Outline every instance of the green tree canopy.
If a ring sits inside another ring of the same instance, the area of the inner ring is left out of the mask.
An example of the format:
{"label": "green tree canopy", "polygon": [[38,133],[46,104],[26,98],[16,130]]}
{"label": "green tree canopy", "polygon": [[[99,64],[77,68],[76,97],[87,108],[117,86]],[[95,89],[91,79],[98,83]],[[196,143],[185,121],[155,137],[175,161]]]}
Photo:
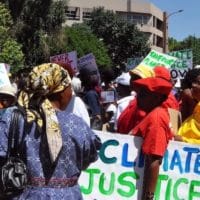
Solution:
{"label": "green tree canopy", "polygon": [[193,53],[193,65],[196,66],[194,65],[199,65],[200,63],[200,38],[198,38],[194,36],[188,36],[188,37],[181,41],[177,41],[177,40],[173,38],[169,38],[169,49],[170,51],[174,51],[186,49],[192,49]]}
{"label": "green tree canopy", "polygon": [[111,60],[109,56],[108,55],[107,50],[103,42],[96,37],[92,32],[88,26],[84,24],[75,24],[71,27],[67,27],[66,26],[65,31],[67,38],[67,48],[68,52],[75,50],[77,51],[78,58],[79,57],[81,57],[89,53],[93,53],[96,59],[97,64],[100,69],[109,68],[111,67]]}
{"label": "green tree canopy", "polygon": [[149,50],[150,50],[148,42],[148,38],[145,36],[143,32],[139,31],[135,25],[122,20],[115,13],[111,11],[106,11],[102,8],[95,8],[91,15],[91,20],[88,20],[87,23],[91,28],[94,34],[99,38],[101,38],[106,45],[108,49],[108,52],[113,62],[116,65],[126,62],[127,62],[127,58],[134,57],[142,56],[146,55]]}
{"label": "green tree canopy", "polygon": [[10,15],[9,11],[3,3],[0,3],[0,62],[9,64],[11,67],[11,72],[16,72],[23,67],[24,57],[21,49],[21,45],[17,43],[17,41],[13,37],[11,33],[11,28],[12,24],[13,24],[11,15]]}
{"label": "green tree canopy", "polygon": [[[55,41],[54,37],[58,35],[62,35],[62,24],[65,20],[64,11],[66,4],[65,0],[52,1],[54,0],[36,0],[38,1],[30,0],[6,0],[4,1],[10,10],[15,24],[12,30],[16,37],[18,42],[22,45],[22,49],[25,55],[25,63],[29,66],[33,66],[39,64],[43,62],[49,62],[49,57],[52,53],[52,49],[54,49],[53,54],[56,50],[60,51],[59,45],[64,42],[59,39],[57,42],[54,48],[52,46],[52,41]],[[61,49],[63,46],[61,44]]]}

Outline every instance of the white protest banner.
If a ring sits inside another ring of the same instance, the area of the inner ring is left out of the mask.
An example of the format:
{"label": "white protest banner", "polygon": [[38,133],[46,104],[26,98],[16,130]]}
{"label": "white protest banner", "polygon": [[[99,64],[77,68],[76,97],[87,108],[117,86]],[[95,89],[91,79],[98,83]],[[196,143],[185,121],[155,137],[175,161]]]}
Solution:
{"label": "white protest banner", "polygon": [[[99,152],[99,159],[88,167],[89,168],[82,173],[79,182],[84,199],[85,200],[103,200],[107,199],[124,200],[139,200],[141,197],[144,161],[141,152],[141,145],[142,139],[138,137],[133,137],[133,136],[96,131],[96,132],[101,139],[103,144]],[[200,146],[187,144],[187,143],[171,141],[169,144],[161,166],[155,194],[155,199],[158,200],[184,200],[196,200],[200,199]]]}
{"label": "white protest banner", "polygon": [[50,57],[50,62],[61,62],[69,64],[72,68],[74,72],[77,72],[78,71],[77,66],[77,53],[76,51],[72,51],[70,52],[61,54],[53,56]]}
{"label": "white protest banner", "polygon": [[0,87],[7,86],[7,85],[11,85],[8,75],[7,66],[5,63],[0,63]]}
{"label": "white protest banner", "polygon": [[139,65],[145,66],[153,68],[156,66],[164,66],[169,69],[171,66],[177,59],[176,57],[170,56],[166,54],[161,53],[154,50],[151,50],[150,52],[143,60]]}
{"label": "white protest banner", "polygon": [[170,52],[168,53],[170,56],[174,56],[174,57],[178,58],[175,63],[171,66],[171,75],[173,79],[177,79],[178,78],[183,79],[186,74],[188,70],[193,68],[193,54],[191,49],[184,49],[186,50],[182,50]]}

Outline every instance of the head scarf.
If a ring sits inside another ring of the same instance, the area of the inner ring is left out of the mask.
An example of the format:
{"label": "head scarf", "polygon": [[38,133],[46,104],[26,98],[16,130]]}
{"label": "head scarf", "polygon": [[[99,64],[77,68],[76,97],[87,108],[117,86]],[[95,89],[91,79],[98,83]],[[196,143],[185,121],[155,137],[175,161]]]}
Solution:
{"label": "head scarf", "polygon": [[[43,121],[40,113],[43,112],[46,120],[46,129],[47,139],[49,150],[51,160],[53,163],[56,159],[62,147],[62,141],[61,132],[55,110],[50,102],[47,97],[55,93],[61,92],[71,84],[71,79],[67,71],[61,67],[57,64],[50,63],[47,63],[34,67],[30,73],[28,78],[27,89],[26,91],[21,91],[18,101],[20,105],[26,109],[28,123],[35,120],[39,127],[42,127],[44,122]],[[33,100],[37,102],[35,106],[40,109],[38,110],[33,108],[31,103]]]}
{"label": "head scarf", "polygon": [[153,69],[149,67],[141,65],[139,65],[133,69],[129,71],[130,75],[133,74],[137,75],[142,78],[154,77],[155,75],[155,73]]}

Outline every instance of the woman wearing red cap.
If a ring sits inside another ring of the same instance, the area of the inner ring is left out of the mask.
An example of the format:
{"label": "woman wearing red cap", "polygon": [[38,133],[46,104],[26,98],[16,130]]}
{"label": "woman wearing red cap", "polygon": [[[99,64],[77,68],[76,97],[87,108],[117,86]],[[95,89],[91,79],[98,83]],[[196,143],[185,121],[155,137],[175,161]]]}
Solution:
{"label": "woman wearing red cap", "polygon": [[[132,128],[136,126],[146,115],[146,113],[137,106],[137,99],[133,99],[121,114],[117,122],[117,132],[124,134],[128,134]],[[153,72],[152,77],[157,77],[165,80],[171,84],[171,77],[170,72],[166,67],[162,66],[157,66],[152,70]],[[178,102],[172,92],[170,92],[167,99],[162,103],[162,106],[166,108],[170,108],[174,109],[178,111],[179,110],[179,106]],[[136,76],[139,78],[135,79],[131,79],[131,83],[132,89],[136,90],[135,89],[134,80],[141,79],[142,77]],[[133,71],[131,73],[133,76]],[[147,78],[148,77],[143,77],[145,78]]]}
{"label": "woman wearing red cap", "polygon": [[150,200],[154,198],[154,194],[156,187],[157,180],[159,173],[159,168],[161,163],[169,141],[173,135],[169,126],[170,119],[169,114],[167,108],[162,106],[163,103],[167,98],[172,88],[172,84],[168,81],[161,78],[153,77],[155,78],[149,78],[141,79],[134,81],[134,83],[137,89],[137,105],[141,111],[142,110],[148,114],[142,119],[140,123],[133,128],[130,134],[137,136],[141,136],[143,139],[142,147],[142,151],[145,157],[145,163],[143,185],[143,195],[142,200]]}

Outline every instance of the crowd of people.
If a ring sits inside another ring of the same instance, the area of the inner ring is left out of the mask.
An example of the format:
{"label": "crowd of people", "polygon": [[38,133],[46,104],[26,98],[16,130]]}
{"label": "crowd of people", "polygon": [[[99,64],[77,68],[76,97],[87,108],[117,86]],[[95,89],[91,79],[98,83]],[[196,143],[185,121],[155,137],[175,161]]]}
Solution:
{"label": "crowd of people", "polygon": [[[200,69],[198,68],[190,69],[181,81],[181,85],[171,78],[170,71],[164,66],[157,66],[152,68],[139,65],[128,72],[123,72],[117,77],[111,76],[109,71],[103,74],[101,84],[96,79],[96,83],[93,88],[94,95],[96,100],[89,103],[85,101],[86,104],[89,108],[94,109],[92,103],[97,102],[95,103],[99,110],[98,115],[102,122],[103,126],[98,127],[100,130],[107,131],[114,133],[134,135],[135,136],[139,136],[143,138],[142,149],[145,159],[145,163],[143,185],[143,194],[142,199],[146,200],[153,199],[160,167],[161,163],[169,142],[171,140],[186,142],[193,144],[199,144],[200,142],[199,116],[200,84]],[[99,90],[99,86],[102,91],[113,91],[113,98],[109,98],[111,101],[104,101]],[[89,83],[89,77],[87,79]],[[100,115],[100,110],[102,111]]]}
{"label": "crowd of people", "polygon": [[[142,200],[153,200],[160,166],[170,139],[195,144],[200,144],[200,68],[195,68],[188,71],[178,88],[172,79],[169,70],[163,66],[157,66],[153,68],[142,66],[138,66],[127,72],[123,71],[117,78],[112,70],[108,70],[101,73],[94,71],[90,72],[82,70],[76,75],[68,64],[59,63],[45,63],[35,67],[25,76],[13,80],[17,87],[9,84],[0,88],[0,128],[1,132],[0,147],[0,159],[6,156],[7,150],[8,132],[13,110],[19,107],[24,110],[25,116],[20,123],[21,130],[26,122],[29,127],[26,131],[25,142],[26,146],[24,154],[28,170],[28,185],[24,192],[12,199],[60,199],[81,200],[82,196],[78,182],[81,172],[98,159],[98,151],[101,147],[101,141],[93,130],[101,130],[113,133],[126,134],[143,137],[142,150],[145,162],[142,195]],[[171,118],[171,110],[177,119],[176,129]]]}

